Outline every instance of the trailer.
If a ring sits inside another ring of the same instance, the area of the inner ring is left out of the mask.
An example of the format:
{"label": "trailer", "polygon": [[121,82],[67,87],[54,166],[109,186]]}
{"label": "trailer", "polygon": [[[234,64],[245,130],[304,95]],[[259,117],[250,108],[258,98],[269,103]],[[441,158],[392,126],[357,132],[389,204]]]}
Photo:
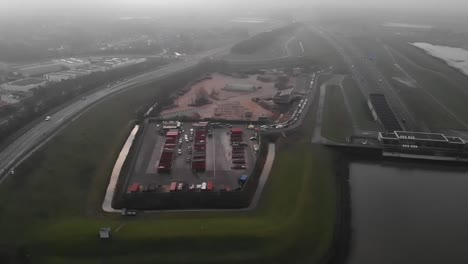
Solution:
{"label": "trailer", "polygon": [[139,192],[140,188],[140,184],[138,183],[133,183],[129,188],[129,190],[127,190],[131,193],[134,193]]}
{"label": "trailer", "polygon": [[211,181],[207,183],[207,187],[206,190],[209,191],[213,191],[214,187],[213,181],[212,183]]}
{"label": "trailer", "polygon": [[177,188],[177,182],[171,182],[169,190],[171,192],[175,192]]}

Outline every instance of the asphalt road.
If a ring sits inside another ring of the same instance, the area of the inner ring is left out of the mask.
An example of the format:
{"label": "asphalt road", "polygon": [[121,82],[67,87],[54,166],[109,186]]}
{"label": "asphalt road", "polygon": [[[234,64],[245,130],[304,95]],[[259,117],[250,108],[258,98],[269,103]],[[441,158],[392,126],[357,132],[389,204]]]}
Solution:
{"label": "asphalt road", "polygon": [[10,171],[14,168],[37,149],[49,140],[62,128],[69,122],[77,118],[82,112],[91,107],[106,97],[121,91],[139,86],[146,83],[151,82],[163,77],[186,69],[195,66],[204,59],[222,54],[230,49],[224,47],[195,55],[188,56],[182,61],[175,62],[157,70],[139,75],[120,83],[88,95],[85,100],[79,100],[74,102],[53,114],[50,120],[41,122],[31,128],[0,152],[0,184],[10,175],[15,175]]}
{"label": "asphalt road", "polygon": [[381,93],[385,95],[390,106],[395,113],[402,125],[406,130],[415,131],[413,130],[423,131],[428,129],[422,123],[417,121],[417,120],[382,73],[377,68],[369,58],[345,39],[324,30],[313,29],[327,40],[343,58],[350,70],[353,78],[356,82],[364,95],[367,96],[371,93]]}

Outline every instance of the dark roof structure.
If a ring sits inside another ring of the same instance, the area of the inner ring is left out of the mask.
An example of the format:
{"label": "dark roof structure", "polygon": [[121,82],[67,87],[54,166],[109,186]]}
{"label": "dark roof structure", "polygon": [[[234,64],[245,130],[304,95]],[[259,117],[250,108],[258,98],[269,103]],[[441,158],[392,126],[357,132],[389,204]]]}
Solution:
{"label": "dark roof structure", "polygon": [[369,94],[369,99],[380,121],[384,127],[386,131],[401,131],[403,130],[397,118],[392,110],[388,104],[387,100],[383,94]]}

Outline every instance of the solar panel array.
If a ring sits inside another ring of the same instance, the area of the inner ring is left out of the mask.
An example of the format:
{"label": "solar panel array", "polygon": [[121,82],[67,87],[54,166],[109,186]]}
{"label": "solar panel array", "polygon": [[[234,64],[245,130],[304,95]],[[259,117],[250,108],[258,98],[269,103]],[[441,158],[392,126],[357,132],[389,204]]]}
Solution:
{"label": "solar panel array", "polygon": [[371,94],[369,95],[370,101],[371,103],[378,117],[378,118],[384,127],[385,131],[401,131],[403,130],[399,123],[397,118],[394,113],[391,109],[384,95],[382,94]]}

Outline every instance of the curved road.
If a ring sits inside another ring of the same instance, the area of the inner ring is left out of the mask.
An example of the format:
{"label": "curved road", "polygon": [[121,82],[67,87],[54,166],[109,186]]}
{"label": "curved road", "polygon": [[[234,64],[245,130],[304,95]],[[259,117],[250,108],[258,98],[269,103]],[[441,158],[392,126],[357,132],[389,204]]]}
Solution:
{"label": "curved road", "polygon": [[213,56],[217,56],[226,52],[230,48],[225,47],[217,49],[211,50],[197,55],[187,56],[185,61],[176,62],[159,69],[133,77],[126,81],[98,91],[87,96],[86,100],[79,100],[74,102],[53,114],[50,120],[41,122],[27,131],[7,147],[0,152],[0,184],[10,175],[14,175],[10,171],[54,136],[60,128],[62,128],[67,122],[72,121],[81,113],[96,104],[104,98],[110,95],[127,89],[136,87],[145,83],[151,82],[168,75],[187,69],[196,65],[204,59]]}

